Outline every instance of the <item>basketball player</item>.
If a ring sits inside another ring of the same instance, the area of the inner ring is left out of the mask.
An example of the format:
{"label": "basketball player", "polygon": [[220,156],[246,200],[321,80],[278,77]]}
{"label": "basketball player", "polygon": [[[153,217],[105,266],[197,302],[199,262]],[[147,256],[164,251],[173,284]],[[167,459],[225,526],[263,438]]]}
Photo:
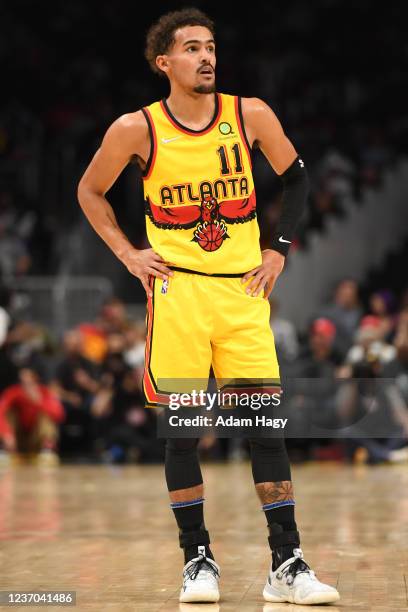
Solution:
{"label": "basketball player", "polygon": [[[154,72],[169,79],[170,96],[113,122],[79,184],[78,199],[92,226],[131,273],[140,279],[148,295],[148,326],[144,386],[148,407],[166,405],[166,391],[160,388],[160,379],[207,379],[211,365],[218,380],[253,379],[279,381],[279,371],[269,319],[269,295],[281,271],[307,196],[308,182],[305,167],[272,110],[261,100],[217,93],[215,85],[216,60],[213,22],[197,9],[186,9],[163,15],[147,34],[146,56]],[[311,604],[332,602],[340,598],[337,590],[320,582],[303,558],[294,513],[294,497],[289,463],[283,439],[250,439],[253,478],[267,521],[273,563],[263,592],[266,601]],[[180,602],[214,602],[219,600],[219,565],[215,562],[203,516],[203,482],[197,455],[197,439],[170,439],[166,443],[165,475],[185,560]],[[152,249],[135,250],[119,226],[105,195],[127,164],[136,159],[141,166],[144,185],[147,233]],[[270,249],[260,252],[255,195],[251,166],[251,148],[259,147],[283,182],[283,208],[276,234],[270,238]]]}

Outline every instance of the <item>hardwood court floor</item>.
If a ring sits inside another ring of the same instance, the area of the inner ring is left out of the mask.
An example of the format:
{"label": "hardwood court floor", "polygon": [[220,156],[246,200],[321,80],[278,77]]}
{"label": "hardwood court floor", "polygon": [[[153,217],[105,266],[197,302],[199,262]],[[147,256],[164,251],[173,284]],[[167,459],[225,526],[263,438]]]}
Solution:
{"label": "hardwood court floor", "polygon": [[[169,510],[162,466],[96,467],[65,466],[46,470],[32,466],[4,468],[0,471],[0,590],[76,590],[77,607],[65,609],[105,611],[228,612],[235,610],[246,612],[293,612],[323,610],[322,606],[303,606],[263,603],[262,592],[270,558],[266,542],[265,520],[254,491],[249,464],[245,462],[226,465],[204,464],[203,471],[206,484],[206,522],[213,541],[212,547],[222,571],[220,604],[178,604],[182,562],[173,515]],[[407,610],[408,556],[408,466],[346,466],[314,463],[293,467],[297,503],[296,512],[306,559],[322,580],[337,586],[341,595],[340,603],[325,608],[332,610],[385,612]],[[36,610],[52,610],[58,608],[35,606]],[[13,609],[28,610],[22,606]]]}

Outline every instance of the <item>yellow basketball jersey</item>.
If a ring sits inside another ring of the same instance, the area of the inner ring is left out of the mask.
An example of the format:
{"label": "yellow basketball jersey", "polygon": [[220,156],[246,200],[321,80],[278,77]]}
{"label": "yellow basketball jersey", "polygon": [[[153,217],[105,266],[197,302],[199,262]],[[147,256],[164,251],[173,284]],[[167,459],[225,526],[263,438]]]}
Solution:
{"label": "yellow basketball jersey", "polygon": [[164,99],[142,109],[149,127],[151,146],[150,155],[143,175],[147,234],[151,247],[167,261],[175,266],[207,274],[231,274],[244,273],[262,263],[259,239],[259,229],[256,217],[256,198],[251,166],[251,156],[242,118],[241,99],[237,96],[215,93],[215,113],[209,125],[202,130],[196,131],[181,125],[173,115]]}

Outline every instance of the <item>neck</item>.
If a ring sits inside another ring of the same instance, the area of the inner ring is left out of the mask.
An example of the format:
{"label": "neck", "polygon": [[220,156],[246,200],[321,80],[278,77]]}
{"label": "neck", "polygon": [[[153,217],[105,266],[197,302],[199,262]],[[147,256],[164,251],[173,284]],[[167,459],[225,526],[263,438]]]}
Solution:
{"label": "neck", "polygon": [[170,96],[167,99],[167,104],[170,110],[177,120],[181,123],[192,129],[202,129],[210,122],[214,114],[215,108],[215,93],[203,94],[192,92],[187,92],[181,89],[176,85],[172,84]]}

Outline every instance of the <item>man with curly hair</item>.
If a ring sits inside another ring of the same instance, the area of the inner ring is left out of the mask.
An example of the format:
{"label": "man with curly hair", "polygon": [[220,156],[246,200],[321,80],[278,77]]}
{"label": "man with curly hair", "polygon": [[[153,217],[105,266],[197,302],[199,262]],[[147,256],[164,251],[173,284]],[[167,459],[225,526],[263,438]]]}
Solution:
{"label": "man with curly hair", "polygon": [[[164,15],[149,29],[145,55],[153,71],[169,80],[171,95],[134,113],[123,115],[111,125],[80,183],[78,193],[80,204],[93,227],[129,271],[141,280],[148,297],[148,326],[144,386],[148,407],[168,406],[169,394],[161,381],[174,379],[207,380],[211,366],[221,388],[231,388],[231,381],[252,381],[271,392],[279,388],[279,368],[269,323],[269,296],[283,266],[308,194],[308,182],[305,166],[270,107],[259,98],[244,98],[217,92],[215,82],[216,57],[214,23],[198,9],[185,9]],[[293,487],[284,438],[250,438],[253,480],[267,520],[272,558],[271,568],[263,593],[266,601],[311,604],[332,602],[340,598],[336,589],[319,582],[304,560],[295,519]],[[203,482],[197,452],[197,439],[168,439],[166,444],[165,475],[185,562],[180,602],[218,602],[220,566],[215,562],[203,513]],[[121,230],[105,195],[130,160],[137,159],[143,174],[147,234],[152,248],[136,250]],[[251,167],[251,149],[258,146],[283,182],[283,203],[279,224],[267,250],[260,251],[254,182]]]}

